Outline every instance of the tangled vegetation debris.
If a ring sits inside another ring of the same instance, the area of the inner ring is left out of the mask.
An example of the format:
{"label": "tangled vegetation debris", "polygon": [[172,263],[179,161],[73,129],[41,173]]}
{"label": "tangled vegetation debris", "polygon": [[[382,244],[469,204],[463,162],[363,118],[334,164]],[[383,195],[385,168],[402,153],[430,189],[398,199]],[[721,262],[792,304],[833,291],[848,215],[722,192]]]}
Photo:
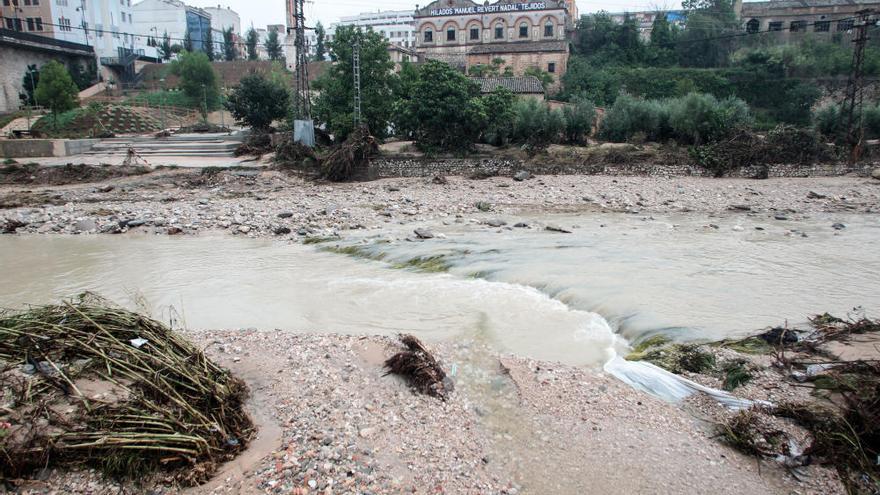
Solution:
{"label": "tangled vegetation debris", "polygon": [[[748,349],[757,339],[776,351],[776,369],[782,373],[781,380],[796,380],[798,386],[811,386],[813,399],[805,401],[782,403],[770,408],[743,411],[725,421],[721,427],[722,436],[733,446],[748,454],[782,460],[785,465],[793,468],[815,462],[834,466],[849,493],[874,494],[880,492],[880,412],[880,360],[841,361],[822,346],[828,342],[848,340],[851,335],[880,332],[880,321],[861,316],[842,319],[825,313],[810,319],[812,330],[794,330],[775,328],[739,342],[749,342]],[[795,437],[785,422],[805,432],[806,439]],[[737,379],[738,370],[732,365],[727,375],[731,382]],[[791,333],[797,338],[785,337]],[[726,342],[725,347],[734,348]]]}
{"label": "tangled vegetation debris", "polygon": [[0,422],[5,427],[0,437],[0,479],[18,479],[39,468],[89,466],[100,468],[107,476],[140,480],[161,469],[176,483],[192,486],[206,481],[220,465],[245,448],[255,429],[243,407],[248,391],[243,382],[209,360],[201,351],[160,322],[114,306],[100,297],[88,293],[59,305],[35,307],[22,311],[0,313],[0,376],[2,380],[2,402]]}
{"label": "tangled vegetation debris", "polygon": [[363,126],[353,131],[348,138],[330,153],[321,163],[323,177],[332,181],[344,181],[352,179],[358,170],[367,166],[371,157],[378,153],[378,144],[367,128]]}
{"label": "tangled vegetation debris", "polygon": [[445,400],[452,391],[452,382],[448,380],[445,372],[433,356],[416,337],[409,335],[401,335],[400,340],[407,349],[397,353],[385,361],[385,366],[388,370],[387,374],[396,374],[404,377],[413,388],[422,393]]}

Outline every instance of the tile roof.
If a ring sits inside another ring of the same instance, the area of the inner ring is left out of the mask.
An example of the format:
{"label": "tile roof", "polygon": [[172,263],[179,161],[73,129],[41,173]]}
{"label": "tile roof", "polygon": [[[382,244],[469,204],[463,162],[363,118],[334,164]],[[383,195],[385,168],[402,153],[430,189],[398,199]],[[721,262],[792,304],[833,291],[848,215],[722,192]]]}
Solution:
{"label": "tile roof", "polygon": [[537,42],[523,42],[503,43],[481,44],[470,47],[469,54],[486,54],[509,53],[548,52],[564,52],[568,50],[568,41],[539,41]]}
{"label": "tile roof", "polygon": [[505,88],[511,91],[515,94],[544,94],[544,90],[540,80],[534,76],[519,76],[517,77],[500,77],[478,78],[470,78],[481,86],[481,93],[490,93],[500,86]]}

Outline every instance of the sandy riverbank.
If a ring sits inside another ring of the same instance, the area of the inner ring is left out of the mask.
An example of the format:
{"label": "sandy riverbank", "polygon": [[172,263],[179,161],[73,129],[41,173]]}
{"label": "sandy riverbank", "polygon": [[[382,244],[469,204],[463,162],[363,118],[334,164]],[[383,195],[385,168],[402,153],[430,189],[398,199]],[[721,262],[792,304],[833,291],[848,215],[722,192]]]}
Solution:
{"label": "sandy riverbank", "polygon": [[[690,408],[669,404],[638,392],[602,372],[499,355],[478,343],[432,343],[431,347],[447,368],[456,367],[456,389],[448,402],[413,394],[397,377],[385,376],[380,363],[398,348],[394,340],[378,337],[324,336],[238,331],[191,332],[189,336],[206,348],[209,355],[241,376],[252,387],[254,407],[263,415],[261,434],[249,450],[208,485],[188,493],[560,493],[701,493],[842,493],[835,474],[827,468],[808,466],[801,482],[780,468],[745,456],[718,441],[715,426]],[[118,487],[89,472],[63,474],[49,473],[45,483],[33,482],[34,493],[105,493],[123,489],[173,494],[180,490],[159,485]]]}
{"label": "sandy riverbank", "polygon": [[339,236],[352,229],[380,230],[389,224],[414,224],[429,222],[466,222],[479,217],[536,213],[618,211],[647,214],[688,212],[709,217],[735,212],[773,221],[795,220],[818,212],[880,213],[880,180],[850,177],[753,180],[680,177],[541,176],[518,182],[505,177],[476,180],[451,176],[446,184],[436,184],[428,178],[388,179],[364,183],[318,184],[270,170],[200,171],[171,169],[89,183],[61,185],[26,184],[0,185],[0,223],[8,222],[20,233],[118,233],[132,230],[173,234],[193,234],[214,228],[249,237],[273,236],[297,240],[309,236]]}

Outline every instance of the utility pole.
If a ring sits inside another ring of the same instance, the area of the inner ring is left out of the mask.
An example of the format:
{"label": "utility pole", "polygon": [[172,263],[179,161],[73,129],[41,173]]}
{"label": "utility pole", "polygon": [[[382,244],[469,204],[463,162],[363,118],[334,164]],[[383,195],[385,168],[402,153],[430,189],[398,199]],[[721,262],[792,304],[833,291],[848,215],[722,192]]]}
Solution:
{"label": "utility pole", "polygon": [[361,90],[360,67],[360,42],[357,38],[352,45],[353,50],[352,61],[353,65],[354,113],[354,126],[356,130],[362,126],[361,104]]}
{"label": "utility pole", "polygon": [[310,147],[314,146],[315,141],[314,134],[314,123],[311,118],[310,97],[308,74],[308,58],[305,35],[304,0],[293,0],[293,18],[295,25],[295,69],[294,73],[296,98],[294,109],[296,117],[294,124],[294,141]]}
{"label": "utility pole", "polygon": [[295,72],[295,86],[297,97],[296,106],[295,110],[298,118],[305,120],[311,119],[310,110],[310,100],[308,76],[308,57],[305,40],[304,0],[293,0],[295,28],[295,42],[294,44],[296,53]]}
{"label": "utility pole", "polygon": [[868,40],[867,31],[869,26],[870,16],[874,11],[871,9],[857,11],[858,18],[854,27],[855,36],[853,40],[854,47],[851,71],[847,86],[843,109],[846,120],[846,139],[851,148],[850,161],[854,163],[860,160],[863,150],[864,132],[863,111],[864,59],[865,46]]}

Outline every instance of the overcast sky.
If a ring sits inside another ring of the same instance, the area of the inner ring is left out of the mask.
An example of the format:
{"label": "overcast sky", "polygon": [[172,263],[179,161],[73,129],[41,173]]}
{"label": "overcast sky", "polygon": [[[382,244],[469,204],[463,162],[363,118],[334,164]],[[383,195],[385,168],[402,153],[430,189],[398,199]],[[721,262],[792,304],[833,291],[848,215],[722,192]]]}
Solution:
{"label": "overcast sky", "polygon": [[[417,3],[423,6],[429,3],[429,0],[306,0],[305,11],[307,25],[312,27],[317,20],[327,25],[338,20],[342,16],[355,15],[359,13],[381,10],[413,10]],[[183,0],[188,4],[200,7],[215,6],[219,3],[222,7],[230,7],[240,14],[243,32],[251,26],[264,28],[269,24],[285,24],[285,0]],[[579,10],[583,13],[601,10],[620,11],[654,10],[658,7],[669,8],[678,8],[681,0],[577,0]]]}

